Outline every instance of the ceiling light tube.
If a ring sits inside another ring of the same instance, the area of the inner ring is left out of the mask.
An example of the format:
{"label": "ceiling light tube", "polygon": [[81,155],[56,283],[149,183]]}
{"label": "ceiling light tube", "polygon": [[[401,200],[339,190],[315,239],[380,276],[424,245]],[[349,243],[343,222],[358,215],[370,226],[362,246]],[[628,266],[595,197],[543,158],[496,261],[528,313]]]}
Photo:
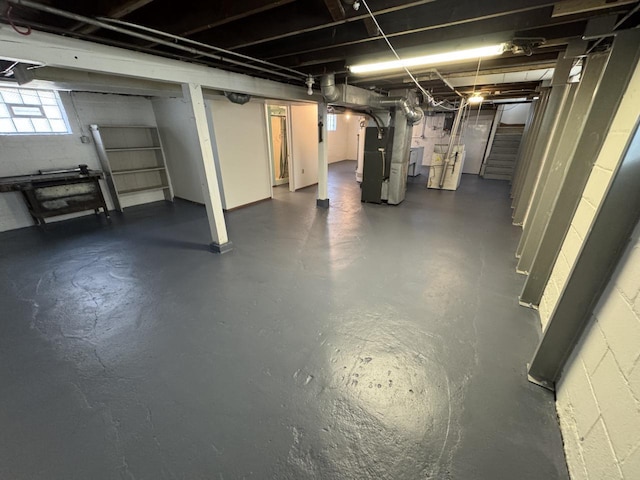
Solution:
{"label": "ceiling light tube", "polygon": [[507,48],[507,44],[503,43],[500,44],[465,50],[460,50],[449,52],[382,62],[354,65],[349,67],[350,72],[356,74],[362,74],[427,65],[434,65],[481,58],[501,55]]}

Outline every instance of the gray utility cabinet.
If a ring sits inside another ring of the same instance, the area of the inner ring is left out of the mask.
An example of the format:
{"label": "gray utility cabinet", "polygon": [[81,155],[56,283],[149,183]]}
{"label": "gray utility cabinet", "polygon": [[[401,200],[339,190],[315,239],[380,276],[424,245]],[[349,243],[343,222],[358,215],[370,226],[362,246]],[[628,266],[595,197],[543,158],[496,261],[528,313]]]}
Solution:
{"label": "gray utility cabinet", "polygon": [[162,191],[166,201],[173,201],[173,192],[168,171],[166,167],[166,162],[157,128],[153,126],[135,126],[91,125],[91,129],[97,150],[107,181],[115,208],[122,211],[124,207],[123,199],[128,196],[140,195],[145,193]]}
{"label": "gray utility cabinet", "polygon": [[421,173],[422,164],[424,152],[424,147],[413,147],[410,149],[410,153],[408,169],[408,176],[414,177],[420,175]]}
{"label": "gray utility cabinet", "polygon": [[363,180],[361,186],[362,191],[361,202],[382,203],[382,187],[385,179],[389,178],[390,172],[393,143],[394,128],[384,128],[383,139],[378,139],[378,129],[375,127],[368,127],[365,132],[365,143],[363,173]]}

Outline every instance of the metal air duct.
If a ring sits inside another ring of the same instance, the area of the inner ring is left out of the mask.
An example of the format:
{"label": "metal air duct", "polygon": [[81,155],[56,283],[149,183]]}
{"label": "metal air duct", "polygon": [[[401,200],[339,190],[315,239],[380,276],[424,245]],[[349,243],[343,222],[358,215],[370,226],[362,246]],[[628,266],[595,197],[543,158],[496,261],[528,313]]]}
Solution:
{"label": "metal air duct", "polygon": [[374,97],[372,100],[372,107],[391,108],[400,108],[406,117],[409,124],[414,125],[420,122],[424,116],[424,112],[419,106],[415,105],[409,97]]}
{"label": "metal air duct", "polygon": [[321,92],[327,102],[330,103],[338,101],[342,97],[342,93],[340,87],[336,86],[335,81],[335,75],[333,74],[322,75],[321,82]]}
{"label": "metal air duct", "polygon": [[241,105],[245,104],[251,100],[251,95],[247,94],[242,94],[234,92],[226,92],[225,90],[224,94],[227,99],[233,103]]}

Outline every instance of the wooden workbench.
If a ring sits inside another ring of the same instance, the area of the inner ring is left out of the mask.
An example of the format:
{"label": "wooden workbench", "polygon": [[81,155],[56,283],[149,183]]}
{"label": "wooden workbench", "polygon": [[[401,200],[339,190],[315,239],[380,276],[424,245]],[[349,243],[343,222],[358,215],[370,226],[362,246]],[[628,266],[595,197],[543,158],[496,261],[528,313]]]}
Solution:
{"label": "wooden workbench", "polygon": [[107,219],[109,216],[108,209],[98,181],[103,177],[102,172],[89,170],[82,166],[82,168],[59,171],[52,173],[45,172],[32,175],[5,177],[0,177],[0,192],[21,192],[24,198],[30,213],[36,224],[45,224],[45,218],[89,210],[94,210],[97,215],[101,207]]}

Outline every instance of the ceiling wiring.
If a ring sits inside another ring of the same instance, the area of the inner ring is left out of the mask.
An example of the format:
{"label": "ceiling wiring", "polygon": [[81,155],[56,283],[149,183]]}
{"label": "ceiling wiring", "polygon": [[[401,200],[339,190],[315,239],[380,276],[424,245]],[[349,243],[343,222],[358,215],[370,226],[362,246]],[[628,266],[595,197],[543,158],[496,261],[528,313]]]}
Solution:
{"label": "ceiling wiring", "polygon": [[[445,106],[445,101],[437,102],[431,94],[419,83],[415,77],[406,66],[402,66],[404,70],[429,102],[432,106],[444,108],[450,110],[455,110],[458,108]],[[393,46],[372,12],[366,0],[362,0],[362,5],[364,5],[368,13],[375,25],[378,31],[385,41],[397,60],[401,60],[401,58]]]}

